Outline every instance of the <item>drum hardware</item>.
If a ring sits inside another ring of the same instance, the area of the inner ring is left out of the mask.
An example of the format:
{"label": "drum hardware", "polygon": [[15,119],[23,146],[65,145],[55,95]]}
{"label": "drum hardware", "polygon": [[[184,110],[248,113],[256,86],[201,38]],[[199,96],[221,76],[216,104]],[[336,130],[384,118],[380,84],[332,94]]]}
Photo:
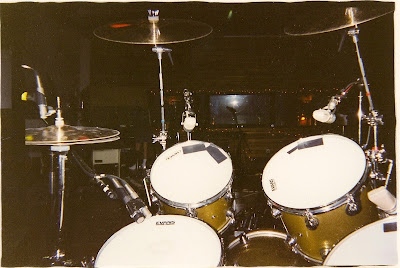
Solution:
{"label": "drum hardware", "polygon": [[154,215],[141,224],[133,223],[124,227],[109,238],[98,252],[95,263],[95,267],[112,266],[141,267],[163,267],[167,266],[178,267],[190,266],[209,267],[216,267],[224,264],[224,250],[223,241],[211,227],[203,221],[181,215]]}
{"label": "drum hardware", "polygon": [[[271,208],[272,215],[280,218],[291,242],[292,249],[297,252],[310,262],[317,264],[322,264],[325,253],[344,237],[351,232],[378,219],[378,211],[374,205],[368,201],[367,190],[372,187],[368,175],[369,168],[363,150],[358,144],[347,138],[334,134],[307,137],[286,146],[271,158],[265,167],[262,178],[262,185],[268,200],[267,203]],[[332,162],[336,165],[333,172],[325,172],[332,169]],[[312,168],[305,169],[310,163],[314,164]],[[307,194],[307,199],[303,198],[305,190]],[[353,212],[351,217],[346,213]],[[310,189],[318,189],[318,191],[310,191]],[[354,172],[351,176],[348,172]]]}
{"label": "drum hardware", "polygon": [[246,233],[242,233],[242,235],[240,235],[240,243],[245,246],[247,246],[249,241],[248,237],[247,237]]}
{"label": "drum hardware", "polygon": [[65,252],[62,248],[64,243],[64,217],[65,195],[66,173],[66,167],[67,155],[70,150],[70,145],[81,144],[88,144],[108,142],[118,140],[119,131],[101,128],[85,127],[74,127],[65,125],[61,110],[61,102],[59,97],[57,97],[57,106],[55,124],[47,127],[37,128],[29,128],[25,129],[25,145],[46,145],[50,146],[51,153],[51,157],[56,156],[57,160],[58,179],[57,184],[55,181],[54,162],[51,158],[50,183],[51,187],[50,191],[52,207],[51,216],[55,222],[56,230],[55,254],[44,258],[51,261],[51,265],[72,265],[72,261],[65,258]]}
{"label": "drum hardware", "polygon": [[359,213],[361,209],[361,204],[359,200],[356,201],[353,195],[351,194],[347,194],[348,201],[345,210],[346,210],[346,214],[350,216],[353,216]]}
{"label": "drum hardware", "polygon": [[254,231],[246,232],[242,234],[235,239],[228,245],[226,255],[226,264],[229,266],[244,266],[248,267],[253,266],[288,266],[310,266],[310,263],[288,247],[287,242],[288,238],[286,234],[272,229],[261,229]]}
{"label": "drum hardware", "polygon": [[150,194],[151,187],[149,191],[148,181],[150,181],[150,174],[151,170],[150,169],[146,169],[145,172],[146,174],[144,178],[143,179],[143,183],[145,190],[147,199],[149,206],[150,207],[151,207],[153,202],[152,201],[152,197],[154,196],[151,192]]}
{"label": "drum hardware", "polygon": [[305,214],[306,217],[305,221],[306,227],[310,230],[314,230],[318,227],[319,223],[319,221],[312,213],[309,209],[306,209]]}
{"label": "drum hardware", "polygon": [[186,209],[185,207],[186,213],[185,215],[190,217],[197,218],[197,213],[195,209],[190,207],[187,207]]}
{"label": "drum hardware", "polygon": [[160,108],[161,106],[161,129],[159,135],[153,135],[153,143],[159,142],[165,151],[168,135],[166,128],[164,105],[164,90],[162,64],[162,57],[163,53],[167,52],[172,63],[171,49],[158,46],[164,44],[171,44],[195,40],[209,35],[213,30],[211,26],[203,23],[192,21],[173,19],[168,20],[159,18],[159,10],[148,10],[148,15],[147,20],[128,21],[109,24],[98,28],[94,30],[94,35],[104,40],[120,43],[131,44],[144,44],[153,45],[152,51],[156,53],[158,58],[159,70]]}

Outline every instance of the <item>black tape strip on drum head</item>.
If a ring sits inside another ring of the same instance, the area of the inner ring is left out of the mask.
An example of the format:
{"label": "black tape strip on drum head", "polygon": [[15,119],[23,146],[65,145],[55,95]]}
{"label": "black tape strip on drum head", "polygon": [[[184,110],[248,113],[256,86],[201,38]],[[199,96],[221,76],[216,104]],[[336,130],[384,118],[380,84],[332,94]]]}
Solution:
{"label": "black tape strip on drum head", "polygon": [[202,143],[198,144],[192,145],[182,147],[182,150],[184,154],[186,154],[202,151],[206,150],[206,148],[204,144]]}
{"label": "black tape strip on drum head", "polygon": [[319,138],[317,139],[308,141],[300,143],[295,147],[288,151],[287,153],[290,154],[296,150],[299,149],[299,150],[314,147],[319,146],[324,144],[323,142],[323,138]]}
{"label": "black tape strip on drum head", "polygon": [[228,158],[216,147],[209,145],[206,149],[208,152],[214,159],[218,164],[224,161],[224,160]]}
{"label": "black tape strip on drum head", "polygon": [[383,226],[383,231],[386,232],[390,232],[397,231],[397,222],[393,222],[389,223],[385,223]]}

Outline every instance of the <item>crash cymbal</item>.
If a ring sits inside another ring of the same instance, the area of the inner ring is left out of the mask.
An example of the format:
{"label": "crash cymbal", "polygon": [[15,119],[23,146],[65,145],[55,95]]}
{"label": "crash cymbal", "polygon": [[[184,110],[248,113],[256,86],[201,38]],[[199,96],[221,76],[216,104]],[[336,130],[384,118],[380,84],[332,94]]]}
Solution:
{"label": "crash cymbal", "polygon": [[92,127],[76,126],[72,126],[66,125],[59,127],[53,125],[48,127],[36,128],[27,128],[25,131],[25,145],[63,145],[86,144],[101,143],[113,141],[118,140],[119,131],[104,128]]}
{"label": "crash cymbal", "polygon": [[147,44],[156,45],[176,43],[184,42],[198,39],[208,35],[213,31],[212,27],[204,23],[195,21],[179,19],[160,19],[156,22],[151,22],[147,19],[141,20],[124,21],[120,22],[112,23],[100,27],[94,30],[94,35],[105,40],[114,42],[130,44]]}
{"label": "crash cymbal", "polygon": [[355,26],[375,19],[390,13],[394,11],[394,3],[370,2],[365,1],[362,3],[359,2],[355,3],[351,2],[347,3],[333,3],[309,4],[294,6],[292,17],[294,21],[290,26],[285,28],[285,33],[289,35],[295,35],[299,36],[304,35],[311,35],[329,32]]}

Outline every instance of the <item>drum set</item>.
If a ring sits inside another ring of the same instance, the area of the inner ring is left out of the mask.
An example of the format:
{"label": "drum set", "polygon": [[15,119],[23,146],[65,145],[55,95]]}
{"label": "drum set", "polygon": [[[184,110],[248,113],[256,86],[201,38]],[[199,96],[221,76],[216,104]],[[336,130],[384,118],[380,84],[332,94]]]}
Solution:
{"label": "drum set", "polygon": [[[154,143],[159,142],[163,149],[143,180],[147,196],[148,206],[141,200],[129,184],[119,177],[86,172],[97,180],[110,178],[134,221],[111,236],[100,249],[93,263],[94,267],[111,266],[127,266],[131,267],[190,266],[206,267],[225,266],[268,266],[273,265],[296,266],[329,265],[397,265],[396,237],[397,233],[396,199],[386,188],[390,178],[391,166],[386,177],[381,176],[378,166],[383,163],[392,163],[377,146],[377,128],[381,118],[374,109],[357,43],[357,53],[361,70],[363,83],[370,101],[370,115],[364,118],[374,130],[374,144],[371,150],[365,150],[353,140],[337,134],[328,134],[306,137],[287,145],[277,152],[266,164],[260,181],[265,195],[265,202],[273,217],[280,221],[282,229],[264,229],[256,228],[231,234],[237,227],[237,206],[232,187],[234,171],[230,155],[215,144],[191,139],[190,133],[196,124],[184,128],[188,133],[188,140],[167,148],[167,131],[165,127],[161,54],[172,51],[158,45],[189,41],[204,37],[212,32],[212,28],[202,23],[180,20],[163,20],[159,18],[159,12],[150,10],[147,20],[112,23],[94,30],[96,36],[109,41],[133,44],[149,44],[154,46],[152,51],[157,53],[160,71],[161,130],[159,136],[154,137]],[[26,130],[26,145],[50,145],[59,156],[59,194],[57,198],[59,235],[61,242],[63,196],[65,179],[65,157],[71,144],[107,142],[118,139],[118,131],[94,128],[64,126],[59,105],[55,126]],[[358,31],[359,24],[384,15],[394,10],[373,10],[366,13],[353,7],[342,12],[346,19],[339,25],[328,27],[324,25],[307,28],[293,28],[293,35],[317,34],[350,27],[356,42],[354,31]],[[55,264],[66,264],[61,245],[57,244],[57,251],[51,258]],[[186,110],[183,117],[196,118],[192,111]],[[156,212],[149,212],[154,207],[158,208]]]}

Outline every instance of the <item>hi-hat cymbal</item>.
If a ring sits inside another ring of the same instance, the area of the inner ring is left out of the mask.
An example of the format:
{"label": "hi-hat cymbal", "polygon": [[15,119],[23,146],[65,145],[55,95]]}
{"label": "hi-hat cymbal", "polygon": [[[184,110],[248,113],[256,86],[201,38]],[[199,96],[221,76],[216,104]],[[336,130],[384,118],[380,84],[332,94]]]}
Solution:
{"label": "hi-hat cymbal", "polygon": [[65,125],[61,127],[59,127],[52,125],[52,126],[37,128],[27,128],[25,131],[25,145],[63,145],[86,144],[101,143],[114,141],[119,139],[119,131],[103,128],[94,127],[74,126]]}
{"label": "hi-hat cymbal", "polygon": [[159,19],[157,23],[153,23],[148,20],[142,19],[144,20],[139,20],[125,21],[108,24],[100,27],[94,30],[94,35],[105,40],[114,42],[130,44],[147,44],[156,45],[185,42],[198,39],[209,35],[213,30],[211,26],[201,22],[179,19]]}
{"label": "hi-hat cymbal", "polygon": [[[394,11],[394,3],[371,2],[367,3],[325,3],[313,5],[294,6],[293,17],[294,21],[291,26],[285,28],[285,33],[289,35],[298,35],[296,36],[319,34],[352,27],[375,19],[390,13]],[[360,6],[352,6],[352,4],[357,4]]]}

